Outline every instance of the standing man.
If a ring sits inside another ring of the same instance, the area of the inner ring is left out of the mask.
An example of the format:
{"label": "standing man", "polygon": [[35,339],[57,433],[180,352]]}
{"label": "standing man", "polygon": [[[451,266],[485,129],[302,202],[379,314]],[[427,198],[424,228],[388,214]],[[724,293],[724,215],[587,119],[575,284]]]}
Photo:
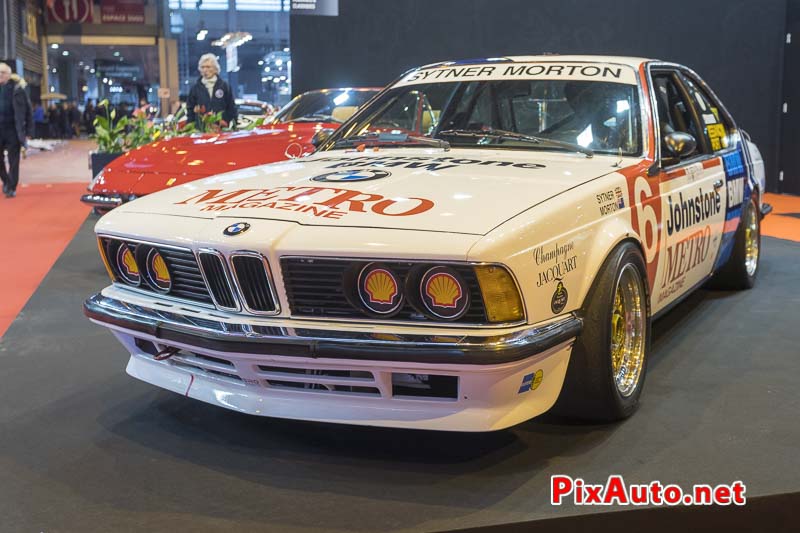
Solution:
{"label": "standing man", "polygon": [[12,76],[11,66],[0,61],[0,160],[4,151],[8,152],[9,167],[7,171],[4,160],[0,161],[0,176],[3,182],[3,191],[7,198],[12,198],[16,196],[16,190],[19,179],[20,150],[27,144],[27,138],[33,135],[32,105],[24,89],[26,82],[18,76]]}
{"label": "standing man", "polygon": [[219,77],[220,67],[215,55],[209,53],[201,56],[197,67],[201,76],[190,91],[187,100],[187,120],[196,124],[198,128],[202,129],[202,114],[222,112],[223,126],[234,124],[237,118],[237,111],[232,91],[229,85]]}

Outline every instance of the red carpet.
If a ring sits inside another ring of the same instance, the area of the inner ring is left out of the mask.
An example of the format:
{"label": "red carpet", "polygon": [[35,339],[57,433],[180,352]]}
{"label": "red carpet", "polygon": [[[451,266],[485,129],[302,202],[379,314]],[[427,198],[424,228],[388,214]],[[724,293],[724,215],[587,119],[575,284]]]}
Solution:
{"label": "red carpet", "polygon": [[79,196],[85,192],[86,183],[62,183],[51,185],[23,185],[18,189],[16,198],[10,200],[0,195],[0,248],[2,255],[0,262],[0,338],[4,335],[8,327],[23,307],[82,224],[90,209],[79,201]]}

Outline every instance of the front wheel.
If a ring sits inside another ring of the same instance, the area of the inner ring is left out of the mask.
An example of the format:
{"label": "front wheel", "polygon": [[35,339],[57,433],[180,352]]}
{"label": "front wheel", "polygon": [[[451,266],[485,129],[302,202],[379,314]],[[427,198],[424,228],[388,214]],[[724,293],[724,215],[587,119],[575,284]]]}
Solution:
{"label": "front wheel", "polygon": [[626,241],[614,249],[604,263],[584,305],[584,329],[574,346],[562,391],[554,409],[556,413],[572,418],[601,422],[615,421],[628,417],[637,409],[645,378],[651,331],[645,265],[641,252],[635,244]]}

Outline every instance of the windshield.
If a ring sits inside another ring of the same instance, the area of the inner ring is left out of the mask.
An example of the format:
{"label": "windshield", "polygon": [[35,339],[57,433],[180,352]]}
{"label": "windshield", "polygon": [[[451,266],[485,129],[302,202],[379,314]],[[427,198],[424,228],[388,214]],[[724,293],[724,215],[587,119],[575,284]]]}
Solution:
{"label": "windshield", "polygon": [[304,122],[326,122],[341,123],[347,120],[359,107],[376,94],[376,90],[359,90],[337,89],[335,90],[314,91],[298,95],[278,112],[273,123]]}
{"label": "windshield", "polygon": [[[403,134],[408,136],[441,138],[454,147],[464,147],[489,145],[493,148],[548,150],[570,150],[569,146],[614,154],[638,155],[642,150],[639,106],[637,87],[631,84],[580,80],[515,79],[478,81],[440,82],[402,86],[390,89],[364,111],[362,118],[337,137],[335,147],[351,145],[361,139],[380,142],[393,134],[395,141],[386,144],[403,144]],[[535,137],[534,142],[521,136]]]}

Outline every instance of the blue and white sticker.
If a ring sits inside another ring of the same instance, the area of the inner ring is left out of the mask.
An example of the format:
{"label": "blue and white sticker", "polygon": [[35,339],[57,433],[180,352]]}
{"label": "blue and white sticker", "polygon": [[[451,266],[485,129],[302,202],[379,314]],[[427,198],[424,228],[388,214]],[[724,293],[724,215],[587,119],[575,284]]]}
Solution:
{"label": "blue and white sticker", "polygon": [[521,394],[527,392],[532,391],[537,389],[541,383],[543,379],[543,370],[540,369],[535,372],[523,376],[521,385],[517,394]]}
{"label": "blue and white sticker", "polygon": [[383,170],[359,169],[348,169],[316,176],[311,178],[312,181],[333,182],[350,182],[365,181],[385,178],[391,175],[391,173]]}

